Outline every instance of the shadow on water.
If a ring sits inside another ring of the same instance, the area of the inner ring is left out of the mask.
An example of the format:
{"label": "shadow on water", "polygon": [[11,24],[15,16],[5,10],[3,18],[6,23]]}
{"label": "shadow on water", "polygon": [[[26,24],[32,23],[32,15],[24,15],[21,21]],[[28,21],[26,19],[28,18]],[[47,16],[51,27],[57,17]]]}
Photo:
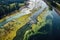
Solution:
{"label": "shadow on water", "polygon": [[27,23],[27,24],[23,26],[23,27],[18,30],[16,34],[17,34],[15,38],[12,40],[23,40],[25,32],[30,29],[31,29],[31,25]]}
{"label": "shadow on water", "polygon": [[28,40],[48,40],[48,34],[36,34],[31,36],[30,36]]}
{"label": "shadow on water", "polygon": [[38,33],[34,35],[30,36],[28,40],[52,40],[51,37],[52,37],[51,34],[52,36],[49,24],[46,24],[44,27],[37,31],[40,32],[44,32],[42,33],[48,32],[46,34]]}
{"label": "shadow on water", "polygon": [[52,16],[53,14],[52,26],[51,26],[48,24],[47,24],[42,28],[39,30],[37,31],[40,32],[49,32],[46,34],[42,34],[38,33],[34,35],[31,35],[28,40],[60,40],[60,16],[56,13],[58,12],[53,11]]}

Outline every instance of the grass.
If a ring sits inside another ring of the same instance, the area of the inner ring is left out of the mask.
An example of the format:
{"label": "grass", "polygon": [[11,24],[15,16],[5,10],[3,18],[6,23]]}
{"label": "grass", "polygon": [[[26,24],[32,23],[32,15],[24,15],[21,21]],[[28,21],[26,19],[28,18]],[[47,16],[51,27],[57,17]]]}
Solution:
{"label": "grass", "polygon": [[[13,39],[16,35],[17,30],[19,29],[26,24],[29,20],[28,18],[32,15],[30,14],[23,16],[17,19],[13,20],[10,22],[6,23],[3,27],[4,28],[0,28],[0,40],[13,40]],[[16,14],[17,13],[21,11],[17,10],[13,11],[15,12],[11,12],[11,14],[8,14],[10,15],[3,17],[5,18],[0,19],[0,22],[2,22],[7,18],[11,16],[15,16]],[[11,8],[15,7],[15,3],[11,4],[10,5]],[[33,9],[35,10],[31,12],[34,13],[36,10],[37,12],[37,9]],[[24,6],[24,4],[19,4],[19,6]],[[8,6],[8,8],[9,8],[9,7]]]}
{"label": "grass", "polygon": [[[17,30],[19,29],[26,24],[29,20],[28,18],[32,15],[30,14],[23,16],[17,19],[13,20],[12,21],[5,24],[3,28],[0,28],[0,40],[13,40],[13,39],[16,35]],[[17,12],[18,10],[14,10],[16,11],[12,12],[12,14],[1,19],[0,18],[0,22],[4,21],[5,19],[11,16],[17,15],[14,13],[19,13]],[[31,13],[34,13],[36,11],[38,10],[36,10]],[[10,5],[13,6],[15,4]],[[23,5],[23,4],[22,3],[22,5]],[[20,12],[21,11],[19,11],[19,12]]]}
{"label": "grass", "polygon": [[50,23],[49,20],[46,20],[46,17],[50,14],[46,12],[50,9],[46,8],[37,18],[38,21],[37,24],[33,24],[31,25],[32,29],[26,31],[25,35],[24,36],[24,40],[28,40],[29,37],[36,34],[41,33],[42,34],[46,34],[48,32],[38,32],[38,29],[39,31],[42,27],[43,29],[43,25],[44,26],[48,23]]}
{"label": "grass", "polygon": [[45,26],[46,22],[47,13],[46,15],[46,13],[48,9],[45,9],[37,18],[38,21],[37,24],[32,24],[32,29],[34,32],[38,32],[38,30],[44,26]]}
{"label": "grass", "polygon": [[16,35],[17,30],[19,29],[26,24],[29,20],[30,19],[28,19],[30,15],[31,17],[31,14],[27,14],[27,15],[21,17],[12,21],[7,23],[8,24],[5,24],[3,28],[0,28],[0,40],[13,40],[13,39]]}

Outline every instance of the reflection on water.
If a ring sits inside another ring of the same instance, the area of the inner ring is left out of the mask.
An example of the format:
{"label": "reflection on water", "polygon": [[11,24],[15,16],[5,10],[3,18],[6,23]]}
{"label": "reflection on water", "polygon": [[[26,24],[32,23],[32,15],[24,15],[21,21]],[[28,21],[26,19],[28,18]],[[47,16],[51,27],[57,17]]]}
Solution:
{"label": "reflection on water", "polygon": [[53,15],[52,13],[53,17],[53,34],[54,40],[56,40],[60,39],[59,36],[60,38],[60,17],[53,9]]}
{"label": "reflection on water", "polygon": [[[56,13],[54,9],[52,12],[53,17],[52,22],[52,26],[51,26],[48,24],[47,24],[42,28],[38,31],[41,32],[49,32],[46,34],[42,34],[38,33],[29,37],[29,40],[56,40],[60,39],[59,36],[60,38],[60,17],[57,13],[57,11]],[[49,17],[48,18],[49,20]]]}
{"label": "reflection on water", "polygon": [[[60,30],[59,32],[60,28],[60,24],[59,26],[60,22],[59,19],[60,21],[60,16],[53,10],[51,11],[48,11],[51,13],[52,11],[52,14],[53,18],[52,19],[50,15],[49,14],[46,18],[46,20],[51,19],[52,21],[52,26],[49,24],[50,22],[45,25],[45,26],[38,30],[38,32],[44,32],[42,33],[47,32],[46,34],[39,33],[31,35],[28,39],[29,40],[58,40],[60,35]],[[30,35],[31,34],[27,34],[26,36]],[[29,25],[28,26],[29,28]],[[27,28],[27,27],[26,26],[26,28]],[[18,33],[19,33],[19,32],[18,31]],[[18,37],[17,36],[17,38],[18,38]]]}

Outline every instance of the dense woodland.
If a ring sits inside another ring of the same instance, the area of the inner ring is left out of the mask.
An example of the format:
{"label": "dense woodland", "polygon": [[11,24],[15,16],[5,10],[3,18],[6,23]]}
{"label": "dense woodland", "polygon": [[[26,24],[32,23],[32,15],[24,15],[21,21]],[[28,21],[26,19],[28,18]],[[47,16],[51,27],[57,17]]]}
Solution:
{"label": "dense woodland", "polygon": [[60,5],[60,0],[47,0],[51,5],[56,7],[57,6],[56,3],[59,3]]}
{"label": "dense woodland", "polygon": [[21,7],[18,6],[18,4],[13,4],[12,7],[9,3],[9,5],[0,5],[0,18],[2,18],[2,17],[7,15],[11,12],[15,10],[17,10]]}
{"label": "dense woodland", "polygon": [[[9,13],[19,9],[20,8],[19,4],[21,3],[25,3],[23,2],[27,0],[0,0],[0,19],[5,16],[9,14],[11,14]],[[53,1],[60,3],[60,0],[48,0],[46,1],[51,2],[49,3],[55,7],[57,6],[55,2],[54,4]],[[12,5],[12,6],[11,7],[11,5]]]}
{"label": "dense woodland", "polygon": [[52,2],[54,1],[60,3],[60,0],[46,0]]}
{"label": "dense woodland", "polygon": [[14,11],[19,9],[20,7],[20,3],[24,3],[25,0],[0,0],[0,19]]}

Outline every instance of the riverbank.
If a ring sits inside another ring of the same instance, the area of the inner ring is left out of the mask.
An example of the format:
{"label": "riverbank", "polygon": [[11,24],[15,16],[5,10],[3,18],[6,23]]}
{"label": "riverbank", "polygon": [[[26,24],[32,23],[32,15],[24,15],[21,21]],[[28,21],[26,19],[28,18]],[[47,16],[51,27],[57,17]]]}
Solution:
{"label": "riverbank", "polygon": [[0,32],[1,36],[0,34],[0,40],[13,40],[13,39],[16,35],[16,31],[19,29],[29,21],[28,16],[29,18],[30,14],[23,16],[19,18],[7,23],[8,24],[5,24],[3,28],[0,28]]}
{"label": "riverbank", "polygon": [[49,16],[48,15],[51,17],[50,13],[51,14],[50,12],[49,14],[49,8],[48,8],[44,9],[44,11],[42,13],[41,12],[37,18],[37,20],[38,20],[36,24],[29,25],[32,27],[32,28],[26,31],[24,35],[24,40],[28,40],[30,37],[31,36],[39,33],[40,34],[47,34],[48,33],[45,29],[43,32],[39,32],[39,30],[43,28],[46,24],[51,22],[52,20],[47,19],[47,20],[45,19]]}
{"label": "riverbank", "polygon": [[[20,28],[23,27],[25,24],[29,22],[29,18],[31,15],[34,15],[35,12],[38,13],[39,10],[39,7],[38,10],[34,10],[33,9],[31,10],[29,8],[24,8],[22,9],[23,10],[18,12],[18,14],[15,14],[14,16],[11,16],[6,18],[7,19],[0,23],[2,23],[2,25],[0,24],[1,25],[0,31],[1,33],[0,34],[2,35],[0,36],[0,40],[13,40],[14,37],[16,37],[17,34],[16,33]],[[44,5],[42,4],[42,9],[44,9],[43,7]],[[42,12],[43,10],[40,10]],[[45,3],[43,2],[45,4]],[[32,12],[30,13],[30,12]],[[31,5],[32,6],[32,5]],[[35,9],[35,8],[34,9]],[[29,10],[29,11],[28,11]],[[33,11],[32,11],[33,10]],[[28,11],[28,12],[27,11]],[[38,16],[38,15],[37,15]],[[28,28],[29,28],[29,27]]]}

